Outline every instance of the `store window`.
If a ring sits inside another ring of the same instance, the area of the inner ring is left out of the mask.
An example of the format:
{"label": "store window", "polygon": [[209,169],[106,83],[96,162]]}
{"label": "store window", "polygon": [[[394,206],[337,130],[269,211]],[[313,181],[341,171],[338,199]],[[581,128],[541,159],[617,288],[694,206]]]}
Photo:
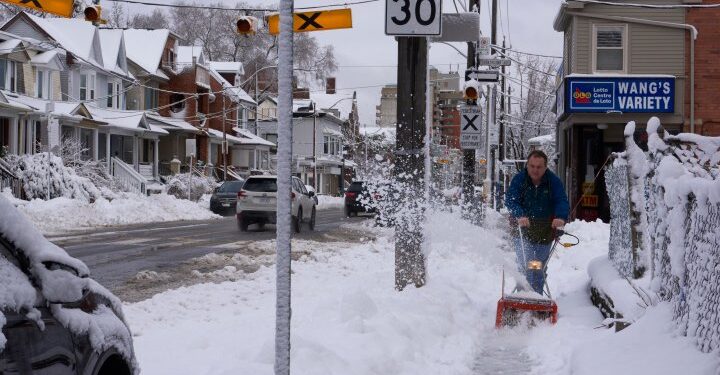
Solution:
{"label": "store window", "polygon": [[626,72],[626,51],[627,25],[595,25],[593,29],[594,33],[594,71],[599,72]]}

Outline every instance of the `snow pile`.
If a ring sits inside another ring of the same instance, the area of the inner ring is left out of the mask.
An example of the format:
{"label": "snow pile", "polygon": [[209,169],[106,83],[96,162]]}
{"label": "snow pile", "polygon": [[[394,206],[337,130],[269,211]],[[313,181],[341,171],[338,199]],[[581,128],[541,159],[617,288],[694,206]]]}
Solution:
{"label": "snow pile", "polygon": [[13,167],[13,173],[21,180],[27,199],[48,199],[48,193],[50,198],[62,197],[87,201],[93,201],[101,197],[102,193],[88,178],[79,176],[73,168],[65,166],[62,159],[54,154],[40,153],[40,154],[16,156],[10,155],[8,161]]}
{"label": "snow pile", "polygon": [[[292,304],[292,373],[332,375],[373,374],[500,374],[517,365],[531,374],[673,374],[684,365],[690,374],[711,375],[720,362],[713,356],[700,353],[685,339],[675,337],[667,330],[671,317],[662,305],[648,312],[646,319],[616,334],[610,330],[598,329],[604,319],[588,299],[588,263],[607,252],[609,226],[600,222],[572,222],[565,229],[580,238],[580,246],[558,249],[549,265],[549,285],[559,307],[559,322],[553,326],[542,323],[530,330],[521,327],[496,331],[494,321],[501,285],[501,265],[514,269],[514,252],[503,249],[502,233],[470,225],[457,214],[431,212],[426,228],[428,277],[426,286],[418,289],[410,286],[400,293],[394,290],[394,247],[392,230],[374,228],[377,240],[365,243],[293,241],[293,250],[305,254],[293,257]],[[273,374],[275,319],[275,270],[272,266],[274,241],[255,242],[261,255],[249,271],[249,259],[233,258],[228,267],[202,275],[215,282],[223,273],[231,282],[206,283],[165,292],[145,301],[124,306],[133,328],[135,346],[144,372],[154,374]],[[513,289],[514,279],[507,277],[505,290]]]}
{"label": "snow pile", "polygon": [[63,233],[70,230],[106,226],[169,221],[214,219],[221,217],[209,211],[207,201],[195,202],[176,198],[166,194],[156,194],[149,196],[129,194],[125,197],[108,200],[100,198],[91,203],[67,198],[57,198],[47,201],[36,199],[29,201],[14,200],[17,208],[45,234]]}
{"label": "snow pile", "polygon": [[[71,257],[62,249],[48,241],[6,198],[0,196],[0,231],[6,240],[12,243],[19,253],[14,255],[18,261],[27,263],[27,269],[38,285],[39,290],[60,323],[78,335],[87,334],[94,350],[101,352],[110,348],[114,348],[133,365],[135,363],[130,332],[124,321],[120,300],[88,276],[90,271],[83,262]],[[20,311],[25,307],[29,310],[27,317],[35,319],[42,328],[43,326],[39,312],[32,307],[29,286],[23,281],[16,280],[17,277],[28,278],[13,266],[4,260],[0,265],[0,277],[4,278],[0,292],[0,305],[5,309]],[[102,306],[89,314],[79,309],[66,307],[61,304],[80,301],[86,293],[94,293]],[[4,324],[6,319],[0,311],[0,321]],[[5,338],[0,333],[0,343],[5,343]],[[6,286],[17,286],[10,289]]]}
{"label": "snow pile", "polygon": [[[651,254],[652,286],[662,299],[670,302],[680,333],[694,338],[699,348],[706,353],[720,349],[720,311],[716,308],[720,302],[720,252],[720,233],[717,229],[720,225],[720,139],[690,134],[670,135],[665,132],[661,138],[659,120],[653,116],[647,124],[649,154],[645,163],[641,162],[638,154],[630,165],[634,176],[645,176],[644,211],[643,245],[647,253]],[[636,148],[628,136],[629,152]],[[639,194],[633,192],[633,200],[639,199]]]}
{"label": "snow pile", "polygon": [[181,199],[188,199],[193,201],[197,201],[205,194],[211,194],[217,186],[217,184],[213,178],[203,175],[199,176],[194,173],[185,173],[173,176],[167,183],[167,193]]}
{"label": "snow pile", "polygon": [[344,197],[336,197],[325,195],[318,195],[318,209],[339,208],[344,207]]}

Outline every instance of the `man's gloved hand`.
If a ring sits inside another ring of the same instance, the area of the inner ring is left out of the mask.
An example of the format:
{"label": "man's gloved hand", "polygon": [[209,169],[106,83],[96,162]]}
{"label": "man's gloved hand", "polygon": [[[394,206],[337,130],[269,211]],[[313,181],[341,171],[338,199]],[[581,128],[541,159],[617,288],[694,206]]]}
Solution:
{"label": "man's gloved hand", "polygon": [[563,227],[565,225],[565,221],[561,219],[554,219],[551,224],[552,228],[555,229]]}
{"label": "man's gloved hand", "polygon": [[518,222],[519,227],[528,227],[530,224],[530,222],[528,218],[526,217],[521,217],[517,219],[517,224]]}

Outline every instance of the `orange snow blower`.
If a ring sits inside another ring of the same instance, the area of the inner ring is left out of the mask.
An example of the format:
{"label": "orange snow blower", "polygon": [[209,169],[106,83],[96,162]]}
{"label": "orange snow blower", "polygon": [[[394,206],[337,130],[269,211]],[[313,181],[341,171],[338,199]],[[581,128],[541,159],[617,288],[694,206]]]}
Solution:
{"label": "orange snow blower", "polygon": [[[505,294],[505,275],[503,269],[501,297],[498,302],[496,316],[496,328],[501,328],[505,326],[514,326],[518,324],[524,316],[528,316],[534,320],[545,321],[549,320],[553,324],[557,323],[558,307],[555,301],[553,300],[545,276],[544,290],[544,294],[540,294],[533,291],[518,291],[517,288],[510,294]],[[526,263],[529,269],[537,270],[541,269],[546,277],[547,272],[547,264],[552,256],[558,244],[566,248],[574,246],[579,243],[579,239],[573,235],[566,233],[561,229],[555,230],[555,237],[547,260],[544,265],[537,261],[531,261]],[[560,242],[560,238],[565,234],[576,239],[575,243]],[[520,231],[520,243],[522,247],[522,252],[524,257],[524,242],[521,228]]]}

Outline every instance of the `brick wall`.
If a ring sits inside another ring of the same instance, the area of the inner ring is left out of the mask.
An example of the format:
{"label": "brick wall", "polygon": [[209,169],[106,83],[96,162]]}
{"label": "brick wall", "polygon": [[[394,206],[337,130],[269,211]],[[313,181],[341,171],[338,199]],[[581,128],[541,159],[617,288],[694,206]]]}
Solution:
{"label": "brick wall", "polygon": [[[686,11],[686,22],[696,27],[698,31],[698,36],[695,47],[695,133],[711,136],[720,136],[720,76],[720,21],[720,8],[693,8]],[[689,82],[690,66],[690,41],[689,34],[686,38],[686,71],[688,75],[685,110],[689,120],[690,113],[690,86]],[[702,4],[720,4],[720,0],[703,0]],[[684,131],[690,131],[688,119]]]}

